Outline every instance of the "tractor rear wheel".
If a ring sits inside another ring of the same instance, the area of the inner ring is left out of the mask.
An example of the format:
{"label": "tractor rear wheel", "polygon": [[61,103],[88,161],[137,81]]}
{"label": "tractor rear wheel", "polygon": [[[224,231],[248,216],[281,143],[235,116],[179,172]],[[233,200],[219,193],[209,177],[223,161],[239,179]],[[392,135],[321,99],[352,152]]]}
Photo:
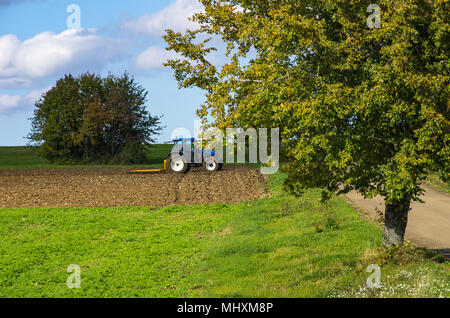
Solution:
{"label": "tractor rear wheel", "polygon": [[190,168],[190,166],[188,163],[187,158],[183,155],[172,155],[168,158],[167,165],[167,169],[171,172],[178,173],[180,174],[188,172]]}
{"label": "tractor rear wheel", "polygon": [[210,157],[203,162],[203,169],[207,170],[205,171],[213,172],[218,171],[222,169],[223,164],[219,163],[217,159],[213,157]]}

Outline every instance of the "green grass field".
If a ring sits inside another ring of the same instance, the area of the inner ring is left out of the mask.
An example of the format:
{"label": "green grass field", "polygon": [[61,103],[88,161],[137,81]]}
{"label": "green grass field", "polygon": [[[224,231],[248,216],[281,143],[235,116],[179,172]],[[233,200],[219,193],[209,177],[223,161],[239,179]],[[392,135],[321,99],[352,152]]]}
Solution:
{"label": "green grass field", "polygon": [[[380,249],[382,234],[379,225],[366,221],[345,201],[336,197],[327,203],[320,203],[320,190],[308,190],[303,197],[297,198],[282,191],[283,174],[279,173],[268,178],[271,196],[254,202],[192,206],[176,206],[157,209],[150,207],[0,209],[0,297],[450,297],[450,265],[440,256],[428,251],[408,246],[399,250],[386,252]],[[22,148],[0,148],[0,168],[19,168],[52,167]],[[382,288],[376,289],[367,288],[364,283],[370,274],[366,270],[370,264],[380,264]],[[81,267],[81,289],[69,289],[66,284],[68,276],[67,266],[75,264]],[[162,155],[166,149],[159,149]]]}
{"label": "green grass field", "polygon": [[27,169],[50,168],[107,168],[152,167],[158,167],[163,165],[163,162],[172,149],[173,145],[169,144],[155,144],[150,147],[147,152],[148,164],[144,165],[64,165],[55,165],[48,163],[48,161],[38,156],[36,148],[30,147],[0,147],[0,169]]}

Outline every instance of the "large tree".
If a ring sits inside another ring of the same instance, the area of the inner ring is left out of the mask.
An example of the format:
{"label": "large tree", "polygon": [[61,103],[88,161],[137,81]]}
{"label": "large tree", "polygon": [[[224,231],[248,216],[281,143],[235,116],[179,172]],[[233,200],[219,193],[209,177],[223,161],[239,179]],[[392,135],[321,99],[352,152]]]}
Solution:
{"label": "large tree", "polygon": [[103,78],[95,74],[86,73],[76,78],[71,75],[66,75],[35,104],[36,108],[32,120],[32,131],[29,136],[31,143],[40,145],[40,153],[51,162],[64,163],[96,162],[101,163],[142,163],[146,161],[145,150],[145,145],[153,141],[152,137],[160,131],[159,117],[150,115],[145,105],[148,92],[126,73],[119,77],[111,75]]}
{"label": "large tree", "polygon": [[[200,87],[206,91],[206,101],[197,114],[204,119],[213,118],[206,126],[222,129],[229,127],[279,127],[289,164],[283,168],[287,173],[286,187],[296,194],[308,187],[322,187],[330,194],[357,190],[368,198],[379,194],[386,200],[384,244],[390,246],[402,243],[411,201],[418,200],[423,192],[421,183],[431,171],[438,171],[443,179],[448,179],[450,154],[449,143],[449,2],[445,0],[377,0],[382,20],[377,22],[377,7],[370,4],[374,1],[322,0],[202,0],[205,10],[192,18],[200,24],[197,30],[188,30],[183,34],[168,30],[165,38],[169,49],[178,52],[183,58],[169,61],[167,65],[173,68],[180,87]],[[215,48],[208,46],[208,36],[222,39],[226,46],[227,62],[218,68],[207,59]]]}

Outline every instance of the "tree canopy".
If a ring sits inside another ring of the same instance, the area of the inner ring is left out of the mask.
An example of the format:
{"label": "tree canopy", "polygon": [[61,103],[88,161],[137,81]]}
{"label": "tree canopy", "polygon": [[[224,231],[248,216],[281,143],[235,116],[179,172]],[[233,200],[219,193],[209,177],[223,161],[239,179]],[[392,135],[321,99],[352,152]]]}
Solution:
{"label": "tree canopy", "polygon": [[111,75],[103,78],[95,74],[85,73],[78,77],[68,75],[57,81],[56,86],[49,90],[35,105],[34,117],[32,119],[32,130],[29,136],[31,143],[40,145],[40,154],[51,162],[62,163],[120,163],[124,164],[145,162],[145,145],[153,141],[152,137],[161,130],[159,117],[150,115],[145,106],[148,92],[126,73],[119,77]]}
{"label": "tree canopy", "polygon": [[[169,61],[166,65],[173,68],[180,87],[199,87],[205,90],[207,99],[197,113],[205,122],[205,128],[215,127],[223,130],[228,127],[279,127],[288,163],[283,169],[287,174],[286,187],[298,195],[307,187],[322,187],[329,193],[339,193],[356,190],[368,198],[380,194],[386,202],[386,217],[384,244],[388,246],[402,243],[411,200],[419,200],[423,190],[420,184],[431,171],[438,171],[443,179],[448,179],[450,154],[449,143],[449,0],[380,0],[381,28],[371,26],[367,23],[371,1],[325,0],[202,0],[205,10],[192,18],[199,23],[199,29],[178,33],[168,30],[165,38],[169,49],[178,52],[182,58]],[[208,36],[221,39],[226,45],[227,61],[220,67],[207,60],[215,48],[208,46]]]}

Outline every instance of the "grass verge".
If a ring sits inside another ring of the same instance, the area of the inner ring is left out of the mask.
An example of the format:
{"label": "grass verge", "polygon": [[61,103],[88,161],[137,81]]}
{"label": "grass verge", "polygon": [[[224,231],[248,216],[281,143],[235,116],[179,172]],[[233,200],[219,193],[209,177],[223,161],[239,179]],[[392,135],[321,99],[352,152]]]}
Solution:
{"label": "grass verge", "polygon": [[450,194],[450,182],[445,182],[440,179],[438,175],[434,174],[430,174],[425,181],[427,184],[442,192]]}
{"label": "grass verge", "polygon": [[[366,221],[348,204],[342,199],[334,198],[326,204],[320,203],[320,192],[312,190],[305,193],[304,197],[296,198],[281,191],[282,175],[278,174],[269,180],[273,195],[249,205],[237,215],[222,233],[214,234],[208,249],[204,255],[199,279],[203,278],[205,286],[201,296],[226,297],[450,297],[450,267],[443,257],[435,253],[407,245],[403,248],[395,251],[385,251],[379,248],[383,232],[375,225]],[[381,277],[381,288],[372,289],[367,287],[366,282],[370,275],[366,269],[372,264],[379,264]]]}

